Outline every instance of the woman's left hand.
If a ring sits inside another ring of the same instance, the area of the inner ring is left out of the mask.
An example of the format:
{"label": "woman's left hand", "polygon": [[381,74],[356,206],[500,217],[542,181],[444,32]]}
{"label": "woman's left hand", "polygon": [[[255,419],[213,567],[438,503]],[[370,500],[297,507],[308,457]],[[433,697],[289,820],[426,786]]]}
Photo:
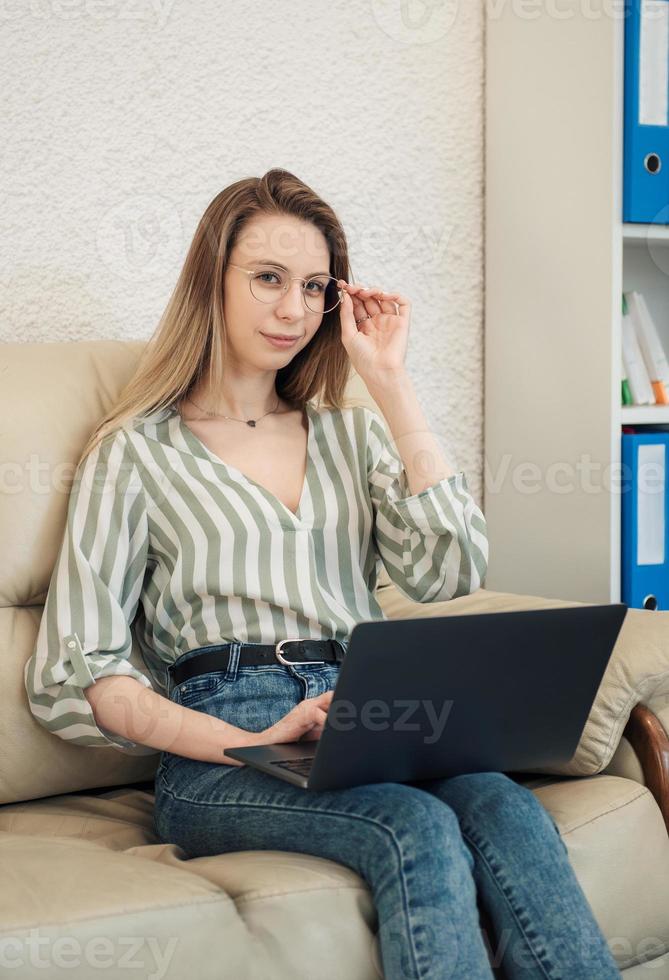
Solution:
{"label": "woman's left hand", "polygon": [[369,389],[378,389],[392,384],[404,375],[411,305],[407,298],[397,293],[389,293],[376,288],[368,288],[358,285],[351,285],[340,279],[337,286],[343,290],[340,318],[342,342],[355,369]]}

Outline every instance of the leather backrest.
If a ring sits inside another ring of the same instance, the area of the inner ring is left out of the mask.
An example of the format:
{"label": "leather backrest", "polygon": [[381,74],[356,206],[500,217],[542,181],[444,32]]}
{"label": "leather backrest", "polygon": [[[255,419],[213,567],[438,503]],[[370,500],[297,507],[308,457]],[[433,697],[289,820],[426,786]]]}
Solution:
{"label": "leather backrest", "polygon": [[[135,372],[145,341],[96,341],[3,345],[0,366],[0,419],[2,423],[0,465],[0,540],[3,549],[0,564],[0,684],[4,695],[0,726],[1,757],[0,768],[0,804],[84,789],[130,783],[152,778],[160,755],[130,756],[115,749],[82,747],[64,741],[37,724],[29,708],[23,680],[24,665],[33,651],[50,580],[64,532],[69,496],[77,460],[90,433]],[[381,413],[359,377],[353,372],[346,393],[348,404],[365,404]],[[131,659],[142,669],[140,647],[135,639]],[[390,582],[384,569],[378,588]]]}

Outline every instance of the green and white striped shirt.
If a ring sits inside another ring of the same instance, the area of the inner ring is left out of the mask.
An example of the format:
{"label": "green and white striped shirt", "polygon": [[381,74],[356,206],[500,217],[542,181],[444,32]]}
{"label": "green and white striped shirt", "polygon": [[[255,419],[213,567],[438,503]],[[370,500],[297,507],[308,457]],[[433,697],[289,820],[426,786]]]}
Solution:
{"label": "green and white striped shirt", "polygon": [[[40,724],[63,739],[85,746],[111,746],[134,755],[156,751],[99,729],[83,690],[105,675],[129,675],[158,692],[166,693],[166,666],[191,649],[234,640],[270,644],[284,638],[338,639],[346,646],[355,623],[387,618],[373,595],[382,563],[401,592],[418,603],[445,600],[472,593],[482,585],[487,568],[488,544],[485,519],[469,491],[463,471],[411,496],[403,466],[379,415],[363,405],[331,410],[308,403],[307,471],[297,513],[293,514],[276,496],[212,453],[191,431],[173,405],[132,422],[110,434],[83,460],[76,472],[69,501],[66,528],[49,587],[35,649],[25,668],[25,683],[32,712]],[[140,670],[129,661],[134,633],[146,670]]]}

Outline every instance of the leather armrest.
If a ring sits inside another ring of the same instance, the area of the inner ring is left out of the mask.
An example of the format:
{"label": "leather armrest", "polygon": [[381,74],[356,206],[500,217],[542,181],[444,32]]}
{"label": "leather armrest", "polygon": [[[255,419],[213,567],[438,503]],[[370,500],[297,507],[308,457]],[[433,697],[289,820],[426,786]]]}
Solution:
{"label": "leather armrest", "polygon": [[640,760],[646,785],[654,797],[660,809],[669,834],[669,739],[663,725],[650,709],[638,703],[632,710],[624,733]]}

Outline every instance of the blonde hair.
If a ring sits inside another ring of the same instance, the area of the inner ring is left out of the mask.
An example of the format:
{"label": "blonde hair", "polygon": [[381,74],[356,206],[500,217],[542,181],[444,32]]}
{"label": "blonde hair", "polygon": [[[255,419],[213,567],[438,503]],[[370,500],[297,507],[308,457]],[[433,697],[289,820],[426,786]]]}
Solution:
{"label": "blonde hair", "polygon": [[[258,215],[290,215],[315,225],[324,235],[330,251],[330,274],[351,282],[347,243],[344,231],[333,209],[300,179],[286,170],[274,168],[262,177],[243,178],[222,190],[208,205],[197,227],[176,284],[156,330],[143,351],[135,374],[123,389],[111,410],[100,420],[83,449],[77,465],[109,434],[133,419],[147,415],[185,397],[204,378],[214,391],[220,388],[227,349],[227,336],[223,313],[223,283],[229,257],[247,221]],[[350,368],[349,358],[340,338],[340,305],[325,315],[310,343],[276,374],[276,393],[294,408],[301,408],[316,395],[326,407],[341,408]]]}

